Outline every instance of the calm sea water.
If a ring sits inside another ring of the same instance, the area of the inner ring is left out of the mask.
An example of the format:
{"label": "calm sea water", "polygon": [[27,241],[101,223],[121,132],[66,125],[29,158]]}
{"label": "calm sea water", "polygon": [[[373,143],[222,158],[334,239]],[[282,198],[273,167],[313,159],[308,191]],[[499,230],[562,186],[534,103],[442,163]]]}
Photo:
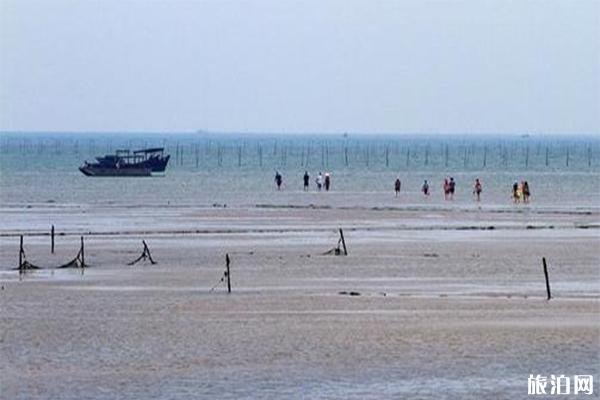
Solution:
{"label": "calm sea water", "polygon": [[[272,135],[144,134],[37,134],[0,133],[0,200],[3,205],[18,205],[44,203],[105,204],[159,204],[252,206],[258,204],[298,204],[325,203],[336,205],[442,204],[441,185],[444,178],[451,176],[457,180],[457,193],[453,204],[473,204],[472,183],[479,176],[484,186],[482,205],[509,206],[511,185],[515,181],[528,180],[533,193],[533,204],[544,206],[600,206],[600,137],[436,136],[307,136]],[[77,170],[83,162],[123,148],[132,149],[162,146],[172,157],[165,176],[149,178],[88,178]],[[331,173],[333,184],[331,193],[315,194],[314,179],[319,171]],[[284,191],[276,192],[273,180],[276,169],[284,175]],[[399,176],[403,183],[401,199],[393,199],[393,181]],[[302,176],[305,170],[311,174],[311,193],[302,192]],[[430,182],[432,194],[427,200],[419,192],[424,178]]]}

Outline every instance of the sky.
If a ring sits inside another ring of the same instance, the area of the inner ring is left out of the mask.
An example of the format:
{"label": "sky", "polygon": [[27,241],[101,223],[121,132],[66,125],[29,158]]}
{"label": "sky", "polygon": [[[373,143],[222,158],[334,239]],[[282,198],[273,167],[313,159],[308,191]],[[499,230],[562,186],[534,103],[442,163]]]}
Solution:
{"label": "sky", "polygon": [[379,1],[375,0],[147,1],[60,1],[0,0],[0,131],[190,132],[201,130],[217,132],[350,133],[497,133],[600,134],[600,0],[557,1],[413,0]]}

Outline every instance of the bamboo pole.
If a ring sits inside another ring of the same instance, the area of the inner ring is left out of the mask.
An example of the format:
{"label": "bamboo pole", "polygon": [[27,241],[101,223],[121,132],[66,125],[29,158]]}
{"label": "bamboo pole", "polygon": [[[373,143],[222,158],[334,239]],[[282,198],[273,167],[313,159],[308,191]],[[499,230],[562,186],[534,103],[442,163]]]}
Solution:
{"label": "bamboo pole", "polygon": [[227,283],[228,293],[231,293],[231,289],[230,272],[230,258],[228,252],[226,255],[226,269]]}
{"label": "bamboo pole", "polygon": [[448,167],[449,151],[448,145],[446,143],[445,148],[445,167]]}
{"label": "bamboo pole", "polygon": [[85,261],[84,244],[84,240],[82,235],[81,238],[81,248],[80,253],[81,251],[81,267],[84,268],[85,266]]}
{"label": "bamboo pole", "polygon": [[344,149],[345,162],[346,168],[349,164],[348,155],[348,148],[346,145]]}
{"label": "bamboo pole", "polygon": [[543,267],[545,278],[547,294],[547,300],[549,300],[552,298],[551,295],[550,285],[549,280],[547,268],[546,258],[544,256],[542,259],[543,263]]}
{"label": "bamboo pole", "polygon": [[19,259],[19,263],[18,267],[20,271],[21,270],[23,265],[23,261],[22,257],[24,252],[23,251],[23,235],[20,235],[20,240]]}
{"label": "bamboo pole", "polygon": [[385,163],[386,167],[389,167],[389,145],[386,145],[385,152]]}
{"label": "bamboo pole", "polygon": [[339,228],[340,237],[342,244],[344,252],[344,255],[346,255],[348,254],[347,249],[343,232],[342,228]]}
{"label": "bamboo pole", "polygon": [[487,146],[484,146],[484,150],[483,163],[483,167],[485,168],[487,164]]}

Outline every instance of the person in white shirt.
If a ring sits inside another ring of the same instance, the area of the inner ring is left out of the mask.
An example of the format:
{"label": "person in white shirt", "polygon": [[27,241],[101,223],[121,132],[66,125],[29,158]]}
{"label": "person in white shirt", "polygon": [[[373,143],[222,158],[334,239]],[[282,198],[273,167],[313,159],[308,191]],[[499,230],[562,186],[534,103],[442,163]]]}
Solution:
{"label": "person in white shirt", "polygon": [[319,172],[317,176],[315,181],[317,186],[318,191],[321,191],[323,183],[323,177],[321,172]]}

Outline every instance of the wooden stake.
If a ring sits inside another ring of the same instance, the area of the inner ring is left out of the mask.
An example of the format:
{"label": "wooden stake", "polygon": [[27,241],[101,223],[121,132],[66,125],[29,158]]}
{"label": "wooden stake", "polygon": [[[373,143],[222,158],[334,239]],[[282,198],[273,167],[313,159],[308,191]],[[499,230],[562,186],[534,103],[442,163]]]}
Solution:
{"label": "wooden stake", "polygon": [[487,161],[487,146],[485,146],[484,149],[483,163],[483,167],[486,167]]}
{"label": "wooden stake", "polygon": [[81,251],[80,249],[81,255],[81,267],[84,268],[85,266],[85,262],[84,245],[84,240],[82,235],[81,238]]}
{"label": "wooden stake", "polygon": [[228,252],[226,255],[226,269],[227,283],[228,293],[231,293],[231,289],[230,272],[230,258]]}
{"label": "wooden stake", "polygon": [[21,234],[20,238],[20,242],[19,259],[19,263],[18,267],[20,271],[21,270],[23,265],[23,259],[22,261],[23,251],[23,237]]}
{"label": "wooden stake", "polygon": [[550,300],[551,298],[551,291],[549,281],[548,273],[547,269],[547,265],[545,257],[543,257],[543,267],[545,278],[547,294],[547,300]]}
{"label": "wooden stake", "polygon": [[144,252],[149,259],[151,263],[152,264],[156,264],[156,263],[153,259],[150,252],[149,248],[146,243],[145,240],[142,240],[144,248],[143,252]]}
{"label": "wooden stake", "polygon": [[344,252],[344,255],[347,255],[347,249],[344,237],[342,228],[339,229],[340,237],[342,244]]}
{"label": "wooden stake", "polygon": [[54,254],[55,244],[55,229],[53,224],[51,227],[51,254]]}
{"label": "wooden stake", "polygon": [[389,167],[389,145],[386,145],[385,152],[385,163],[386,167]]}
{"label": "wooden stake", "polygon": [[446,143],[445,148],[445,167],[448,167],[449,151],[448,145]]}

